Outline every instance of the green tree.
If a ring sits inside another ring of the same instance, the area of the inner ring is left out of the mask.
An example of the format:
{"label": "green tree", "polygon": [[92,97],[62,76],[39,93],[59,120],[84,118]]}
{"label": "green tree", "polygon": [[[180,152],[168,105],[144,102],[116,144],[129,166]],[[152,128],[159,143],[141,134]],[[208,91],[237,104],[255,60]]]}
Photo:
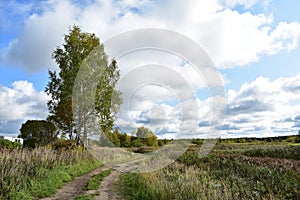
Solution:
{"label": "green tree", "polygon": [[5,148],[10,148],[8,149],[16,148],[20,147],[20,144],[17,142],[12,142],[8,140],[4,139],[0,139],[0,149]]}
{"label": "green tree", "polygon": [[151,135],[149,135],[146,139],[145,137],[146,146],[158,146],[158,142],[157,137],[153,134]]}
{"label": "green tree", "polygon": [[120,142],[121,147],[130,147],[131,145],[131,137],[129,136],[125,133],[124,134],[120,134],[119,136]]}
{"label": "green tree", "polygon": [[136,136],[140,138],[145,138],[152,134],[153,134],[151,130],[150,129],[143,126],[142,126],[138,128],[136,132]]}
{"label": "green tree", "polygon": [[48,108],[50,113],[49,120],[53,121],[63,134],[68,134],[70,139],[74,139],[74,128],[72,108],[72,96],[73,88],[76,76],[82,62],[94,48],[100,44],[98,38],[93,34],[86,33],[82,33],[78,26],[73,26],[68,35],[65,35],[64,40],[65,42],[62,47],[57,47],[55,51],[53,52],[52,57],[58,65],[60,70],[58,76],[55,71],[53,72],[49,71],[49,81],[47,86],[45,90],[51,98],[48,102]]}
{"label": "green tree", "polygon": [[296,141],[294,142],[299,143],[300,143],[300,129],[298,132],[298,135],[296,135]]}
{"label": "green tree", "polygon": [[53,123],[50,122],[45,120],[29,120],[22,124],[22,125],[20,129],[20,134],[18,137],[25,139],[24,146],[26,146],[26,145],[31,147],[47,145],[47,144],[54,143],[57,137],[56,128]]}
{"label": "green tree", "polygon": [[139,147],[143,146],[143,144],[141,140],[141,138],[135,138],[135,139],[131,141],[131,145],[134,147]]}
{"label": "green tree", "polygon": [[100,127],[101,125],[101,130],[105,133],[106,133],[112,130],[114,123],[115,116],[120,107],[120,106],[122,102],[121,97],[121,93],[115,89],[117,82],[118,81],[120,77],[120,73],[118,69],[117,63],[114,59],[111,64],[107,67],[104,73],[101,73],[101,77],[100,77],[97,85],[95,102],[95,106],[96,114],[99,119]]}
{"label": "green tree", "polygon": [[154,134],[150,129],[143,126],[141,127],[139,127],[136,132],[136,136],[140,138],[143,144],[143,145],[150,146],[158,146],[158,143],[157,138]]}
{"label": "green tree", "polygon": [[[45,91],[51,98],[48,102],[48,106],[50,114],[48,118],[55,123],[63,135],[68,135],[69,139],[74,140],[80,143],[87,141],[87,132],[98,132],[92,128],[97,125],[93,122],[98,121],[102,129],[105,133],[112,130],[115,113],[118,109],[120,105],[111,104],[111,99],[116,95],[117,102],[121,102],[120,93],[114,89],[120,76],[116,61],[114,59],[108,66],[107,56],[104,51],[104,47],[100,42],[98,37],[94,34],[82,32],[78,26],[73,26],[70,30],[68,35],[65,35],[63,47],[59,47],[54,51],[52,56],[55,60],[60,70],[58,74],[49,70],[49,81]],[[88,86],[91,84],[96,84],[95,91]],[[86,109],[91,105],[96,109]],[[77,117],[74,118],[73,111],[75,111]],[[98,69],[94,68],[89,68],[89,64]],[[77,75],[79,71],[81,72],[78,79]],[[72,95],[76,91],[77,96]],[[82,67],[85,71],[81,69]]]}
{"label": "green tree", "polygon": [[112,133],[107,133],[108,138],[110,142],[114,144],[115,146],[119,147],[121,146],[119,136],[120,133],[119,133],[118,129],[114,129],[116,130]]}

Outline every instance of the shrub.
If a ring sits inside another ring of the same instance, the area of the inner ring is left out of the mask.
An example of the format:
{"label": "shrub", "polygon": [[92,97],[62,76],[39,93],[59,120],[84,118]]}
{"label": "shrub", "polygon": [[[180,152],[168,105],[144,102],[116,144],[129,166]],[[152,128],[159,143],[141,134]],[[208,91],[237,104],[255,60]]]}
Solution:
{"label": "shrub", "polygon": [[54,149],[59,150],[73,150],[79,147],[77,146],[75,141],[73,140],[67,140],[59,139],[58,141],[57,139],[54,145]]}
{"label": "shrub", "polygon": [[0,139],[0,148],[8,148],[13,149],[11,148],[16,148],[20,147],[20,144],[17,142],[12,142],[8,140],[4,139]]}

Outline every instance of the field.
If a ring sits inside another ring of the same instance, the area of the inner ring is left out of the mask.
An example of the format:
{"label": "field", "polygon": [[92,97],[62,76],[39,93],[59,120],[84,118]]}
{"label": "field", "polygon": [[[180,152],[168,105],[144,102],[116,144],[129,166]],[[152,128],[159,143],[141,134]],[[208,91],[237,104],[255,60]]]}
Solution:
{"label": "field", "polygon": [[122,196],[127,199],[131,200],[144,199],[142,200],[159,199],[165,200],[172,199],[241,199],[300,199],[300,146],[295,144],[281,143],[283,142],[266,143],[262,142],[258,143],[219,143],[207,157],[202,158],[198,158],[199,146],[193,145],[175,162],[166,168],[153,172],[140,174],[130,173],[122,174],[117,185]]}
{"label": "field", "polygon": [[[154,200],[158,199],[165,200],[231,199],[300,199],[300,144],[295,142],[281,141],[268,142],[264,141],[241,142],[220,140],[206,157],[199,158],[198,154],[201,146],[201,141],[195,142],[173,163],[162,169],[146,173],[122,173],[103,165],[92,156],[92,151],[88,152],[80,148],[68,149],[55,149],[47,147],[31,149],[27,148],[0,148],[0,199],[40,199],[46,197],[50,199],[70,199],[86,199],[103,198],[106,194],[106,198],[116,197],[129,200]],[[102,157],[113,158],[113,161],[129,157],[133,152],[128,151],[126,155],[124,154],[125,148],[113,149],[103,148]],[[148,152],[136,154],[132,162],[145,162],[139,156],[146,156]],[[155,162],[160,162],[160,159],[151,157]],[[117,167],[129,168],[118,164]],[[79,182],[83,179],[87,182]],[[61,188],[60,193],[56,191]]]}

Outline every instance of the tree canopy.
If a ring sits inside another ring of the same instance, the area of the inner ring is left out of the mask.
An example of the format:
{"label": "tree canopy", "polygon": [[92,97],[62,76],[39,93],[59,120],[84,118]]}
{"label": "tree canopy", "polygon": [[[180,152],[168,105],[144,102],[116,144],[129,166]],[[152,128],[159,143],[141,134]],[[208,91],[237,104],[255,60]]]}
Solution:
{"label": "tree canopy", "polygon": [[[73,26],[64,38],[64,43],[61,47],[57,47],[52,56],[58,65],[59,69],[59,73],[49,70],[49,81],[45,90],[51,98],[48,102],[49,115],[48,119],[54,123],[59,129],[62,135],[67,135],[69,139],[78,141],[76,143],[82,143],[87,137],[87,132],[96,124],[87,124],[93,116],[93,121],[97,121],[104,133],[111,131],[114,123],[114,118],[117,111],[121,102],[120,93],[114,89],[120,76],[117,63],[114,59],[109,65],[107,57],[104,51],[104,47],[100,42],[99,38],[94,34],[84,32],[77,26]],[[77,77],[78,72],[82,72],[81,68],[85,68],[86,65],[94,65],[87,73],[81,74],[79,82]],[[93,113],[85,107],[87,103],[92,103],[94,107]],[[96,85],[96,91],[92,91],[87,84],[92,82]],[[118,100],[116,104],[111,103],[112,96],[116,96]],[[74,99],[73,93],[75,87],[79,95]],[[102,71],[95,76],[91,74],[95,70]],[[74,118],[73,111],[77,113],[77,119]]]}
{"label": "tree canopy", "polygon": [[150,129],[143,126],[142,126],[138,128],[136,132],[136,136],[141,140],[142,145],[149,146],[158,146],[158,144],[157,137],[155,135]]}
{"label": "tree canopy", "polygon": [[53,123],[50,122],[45,120],[28,120],[21,126],[20,133],[21,133],[18,137],[25,139],[24,146],[26,146],[26,145],[31,147],[47,145],[48,144],[55,140],[57,136],[56,132],[56,128]]}
{"label": "tree canopy", "polygon": [[[155,147],[164,145],[170,142],[166,140],[158,140],[154,133],[148,128],[142,126],[132,133],[136,136],[130,136],[125,133],[120,133],[118,128],[116,128],[114,132],[107,134],[107,139],[116,146],[119,147]],[[107,144],[106,140],[105,142],[104,140],[103,145]],[[160,142],[160,145],[157,143]]]}

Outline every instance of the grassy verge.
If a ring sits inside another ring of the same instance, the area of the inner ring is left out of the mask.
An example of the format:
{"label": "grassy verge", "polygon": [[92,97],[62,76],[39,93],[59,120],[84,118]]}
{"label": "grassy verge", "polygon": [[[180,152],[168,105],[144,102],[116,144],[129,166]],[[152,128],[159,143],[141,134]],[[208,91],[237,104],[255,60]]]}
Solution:
{"label": "grassy verge", "polygon": [[[87,190],[95,190],[99,189],[101,182],[104,178],[110,174],[111,170],[109,169],[107,170],[105,170],[97,174],[92,176],[89,181],[87,185]],[[91,194],[83,194],[76,197],[75,200],[93,200],[95,196],[96,196],[100,195],[97,193],[93,193]]]}
{"label": "grassy verge", "polygon": [[65,182],[69,182],[74,180],[74,178],[85,174],[96,168],[100,167],[102,165],[100,162],[93,160],[86,160],[88,161],[84,161],[68,166],[60,166],[52,170],[49,170],[47,174],[44,178],[37,180],[32,180],[30,184],[32,186],[26,190],[22,190],[18,192],[15,199],[34,199],[46,197],[53,195],[56,191],[57,189],[62,187]]}
{"label": "grassy verge", "polygon": [[75,198],[75,200],[93,200],[95,196],[99,195],[97,194],[88,194],[84,195],[80,195]]}
{"label": "grassy verge", "polygon": [[109,169],[110,170],[105,170],[91,177],[91,178],[88,183],[87,188],[87,190],[95,190],[99,189],[101,182],[104,178],[110,174],[111,170]]}
{"label": "grassy verge", "polygon": [[2,149],[0,152],[0,199],[36,199],[49,196],[55,193],[58,188],[62,186],[65,182],[72,181],[76,177],[86,173],[100,166],[100,162],[95,160],[87,151],[77,150],[56,151],[48,148],[40,148],[31,150],[27,149],[17,150],[10,150]]}

